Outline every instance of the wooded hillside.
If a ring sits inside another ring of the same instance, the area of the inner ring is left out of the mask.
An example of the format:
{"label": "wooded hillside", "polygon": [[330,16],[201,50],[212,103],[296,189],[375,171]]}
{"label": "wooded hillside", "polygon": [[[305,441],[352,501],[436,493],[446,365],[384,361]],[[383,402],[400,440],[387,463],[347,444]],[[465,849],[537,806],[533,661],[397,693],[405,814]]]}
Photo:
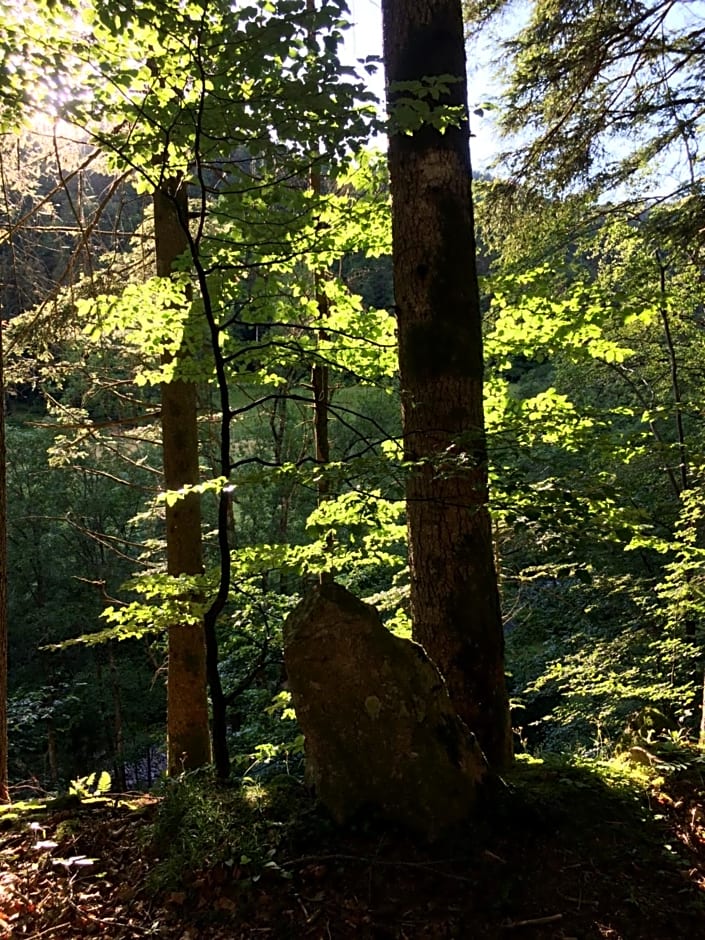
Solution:
{"label": "wooded hillside", "polygon": [[[700,901],[705,688],[702,495],[705,484],[703,194],[703,3],[383,1],[384,60],[341,64],[352,17],[343,0],[233,3],[200,0],[167,7],[155,0],[57,4],[2,5],[0,108],[0,287],[4,412],[0,558],[0,796],[8,877],[0,876],[0,929],[17,936],[297,936],[494,937],[519,928],[539,937],[696,937],[705,927]],[[467,51],[498,71],[495,96],[468,115]],[[472,177],[474,120],[504,135],[493,172]],[[117,845],[104,888],[91,867],[113,839]],[[379,68],[386,74],[386,101],[376,101],[366,81]]]}

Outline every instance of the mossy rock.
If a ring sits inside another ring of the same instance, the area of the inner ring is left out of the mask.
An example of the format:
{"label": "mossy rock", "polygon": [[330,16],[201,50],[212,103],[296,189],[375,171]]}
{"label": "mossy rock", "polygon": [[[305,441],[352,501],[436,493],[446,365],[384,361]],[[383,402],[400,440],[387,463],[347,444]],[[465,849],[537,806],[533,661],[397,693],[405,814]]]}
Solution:
{"label": "mossy rock", "polygon": [[284,650],[289,683],[299,723],[305,736],[306,779],[337,821],[345,821],[366,806],[431,838],[471,815],[478,786],[486,774],[486,764],[476,740],[453,710],[444,682],[420,645],[392,634],[385,628],[377,611],[331,581],[312,591],[291,614],[284,625]]}

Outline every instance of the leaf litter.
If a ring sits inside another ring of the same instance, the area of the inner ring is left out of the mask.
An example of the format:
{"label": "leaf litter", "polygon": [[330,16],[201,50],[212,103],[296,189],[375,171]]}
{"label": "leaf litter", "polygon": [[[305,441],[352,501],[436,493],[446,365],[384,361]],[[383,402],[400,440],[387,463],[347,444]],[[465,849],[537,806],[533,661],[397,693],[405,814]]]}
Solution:
{"label": "leaf litter", "polygon": [[213,863],[207,858],[179,875],[180,884],[155,889],[153,874],[161,859],[151,837],[161,800],[148,795],[128,801],[106,799],[28,822],[21,812],[0,835],[0,939],[50,940],[170,938],[177,940],[238,940],[248,938],[434,940],[438,938],[554,938],[558,940],[650,940],[705,936],[705,782],[696,768],[642,788],[615,788],[587,769],[543,766],[522,770],[509,784],[506,796],[478,808],[478,820],[441,842],[426,846],[411,834],[363,817],[344,827],[334,827],[308,794],[294,809],[288,822],[262,820],[262,832],[277,833],[276,849],[263,850],[259,864],[233,846],[231,857]]}

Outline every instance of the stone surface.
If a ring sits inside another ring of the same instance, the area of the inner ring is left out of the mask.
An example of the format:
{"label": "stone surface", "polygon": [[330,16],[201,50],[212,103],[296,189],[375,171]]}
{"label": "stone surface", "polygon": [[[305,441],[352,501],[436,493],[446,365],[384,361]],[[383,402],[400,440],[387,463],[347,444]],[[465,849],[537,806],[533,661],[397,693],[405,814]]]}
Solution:
{"label": "stone surface", "polygon": [[473,736],[454,711],[440,675],[419,644],[394,636],[384,627],[376,610],[331,581],[317,587],[297,606],[284,624],[284,655],[293,702],[305,740],[306,778],[337,821],[342,822],[362,808],[371,807],[431,838],[470,815],[478,786],[486,771],[486,762]]}

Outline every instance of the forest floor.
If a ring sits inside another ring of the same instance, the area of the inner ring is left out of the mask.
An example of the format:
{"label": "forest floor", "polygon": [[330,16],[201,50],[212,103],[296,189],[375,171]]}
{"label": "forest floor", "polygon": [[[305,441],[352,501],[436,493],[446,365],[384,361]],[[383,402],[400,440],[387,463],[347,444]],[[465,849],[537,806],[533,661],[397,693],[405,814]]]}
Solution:
{"label": "forest floor", "polygon": [[695,751],[669,753],[667,759],[642,754],[644,767],[559,762],[519,761],[501,792],[479,809],[475,823],[432,845],[368,819],[343,828],[334,826],[295,778],[220,789],[205,777],[166,787],[164,795],[17,804],[0,817],[0,936],[52,940],[95,937],[206,940],[330,938],[466,938],[676,940],[705,937],[705,762]]}

